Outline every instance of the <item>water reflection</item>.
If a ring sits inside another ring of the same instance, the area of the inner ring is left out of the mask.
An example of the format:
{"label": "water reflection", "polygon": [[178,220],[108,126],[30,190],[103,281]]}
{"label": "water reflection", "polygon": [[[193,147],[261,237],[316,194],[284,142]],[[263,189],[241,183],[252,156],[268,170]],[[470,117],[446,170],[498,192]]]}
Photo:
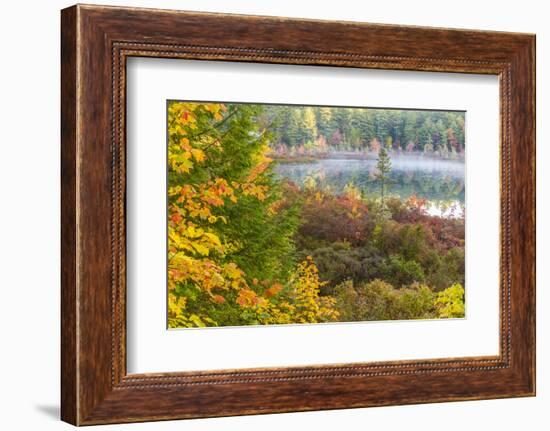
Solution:
{"label": "water reflection", "polygon": [[[406,199],[413,194],[433,202],[446,201],[456,201],[463,204],[465,197],[465,171],[463,162],[413,156],[392,157],[391,183],[389,187],[389,193]],[[309,177],[313,177],[332,189],[336,193],[340,193],[348,183],[352,183],[368,195],[378,194],[380,186],[375,177],[377,160],[329,159],[322,159],[309,163],[278,163],[275,168],[276,173],[301,185]]]}

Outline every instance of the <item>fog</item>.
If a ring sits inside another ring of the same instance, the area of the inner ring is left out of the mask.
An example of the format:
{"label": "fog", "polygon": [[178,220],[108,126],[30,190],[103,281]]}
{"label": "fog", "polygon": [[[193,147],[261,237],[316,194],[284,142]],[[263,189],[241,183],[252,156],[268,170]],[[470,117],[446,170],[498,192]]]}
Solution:
{"label": "fog", "polygon": [[[391,158],[392,167],[387,184],[388,194],[398,196],[405,199],[414,194],[432,202],[448,202],[453,201],[464,204],[465,194],[465,165],[462,161],[403,155]],[[275,172],[279,177],[288,179],[301,186],[306,179],[314,179],[319,187],[329,187],[334,193],[340,193],[346,185],[352,184],[366,194],[378,194],[380,190],[375,159],[321,159],[311,162],[304,162],[276,163]]]}
{"label": "fog", "polygon": [[[376,167],[377,161],[374,159],[344,159],[329,158],[305,163],[281,163],[277,165],[276,172],[283,176],[298,179],[319,172],[324,172],[326,176],[346,174],[350,176],[376,173]],[[464,162],[457,160],[449,160],[418,156],[401,155],[399,156],[391,157],[392,171],[429,174],[432,173],[437,176],[446,175],[459,179],[464,179],[465,173],[465,166]]]}

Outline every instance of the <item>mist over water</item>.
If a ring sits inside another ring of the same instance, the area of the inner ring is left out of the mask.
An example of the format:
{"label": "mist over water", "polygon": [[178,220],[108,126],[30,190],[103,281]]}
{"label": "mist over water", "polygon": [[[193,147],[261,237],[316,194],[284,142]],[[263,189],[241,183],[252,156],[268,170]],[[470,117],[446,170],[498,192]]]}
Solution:
{"label": "mist over water", "polygon": [[[448,216],[449,208],[455,207],[453,216],[461,216],[465,197],[465,165],[463,161],[432,158],[419,156],[401,155],[391,157],[392,168],[387,193],[405,199],[414,194],[429,201],[428,205],[429,211],[432,215]],[[305,180],[310,177],[314,178],[319,186],[328,187],[335,193],[341,193],[346,185],[351,183],[367,195],[376,195],[380,193],[380,185],[375,176],[377,160],[367,159],[362,160],[337,158],[328,158],[304,163],[277,163],[275,167],[275,173],[281,177],[289,179],[299,185],[303,185]]]}

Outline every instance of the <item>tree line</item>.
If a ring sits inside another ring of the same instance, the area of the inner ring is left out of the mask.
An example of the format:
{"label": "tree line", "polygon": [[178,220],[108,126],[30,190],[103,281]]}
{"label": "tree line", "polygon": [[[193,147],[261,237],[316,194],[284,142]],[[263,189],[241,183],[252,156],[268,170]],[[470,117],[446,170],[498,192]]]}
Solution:
{"label": "tree line", "polygon": [[271,129],[273,136],[272,148],[276,151],[283,152],[301,147],[310,152],[339,151],[370,151],[377,152],[382,145],[389,150],[413,152],[437,153],[444,155],[455,153],[463,153],[465,148],[465,112],[404,110],[386,109],[330,107],[275,105],[267,105],[264,110],[262,120],[263,124]]}

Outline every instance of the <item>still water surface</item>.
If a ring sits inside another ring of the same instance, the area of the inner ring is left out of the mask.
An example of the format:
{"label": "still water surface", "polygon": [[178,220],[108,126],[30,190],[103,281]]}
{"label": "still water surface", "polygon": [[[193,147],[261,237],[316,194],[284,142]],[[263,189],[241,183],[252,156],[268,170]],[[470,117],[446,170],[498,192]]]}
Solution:
{"label": "still water surface", "polygon": [[[414,194],[429,201],[428,210],[435,215],[449,216],[450,209],[454,209],[454,216],[461,216],[465,198],[465,165],[463,161],[437,159],[418,156],[398,156],[392,158],[392,167],[388,189],[388,194],[398,196],[405,199]],[[287,178],[302,186],[308,177],[313,177],[321,187],[329,186],[334,193],[340,193],[346,185],[351,183],[368,195],[378,195],[380,191],[380,185],[375,176],[377,161],[372,159],[365,160],[328,158],[308,163],[277,163],[275,170],[276,174],[282,177]]]}

